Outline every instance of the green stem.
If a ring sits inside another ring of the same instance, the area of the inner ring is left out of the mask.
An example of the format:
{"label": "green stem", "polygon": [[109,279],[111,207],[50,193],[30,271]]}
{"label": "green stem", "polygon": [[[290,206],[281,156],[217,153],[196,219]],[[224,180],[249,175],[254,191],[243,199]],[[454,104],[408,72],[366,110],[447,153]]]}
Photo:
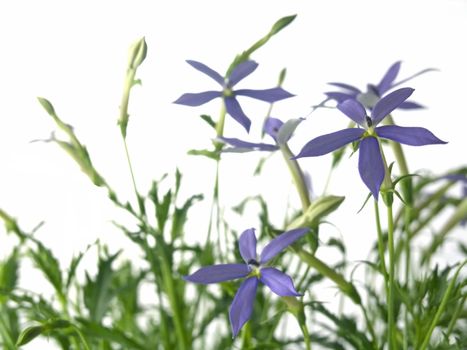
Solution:
{"label": "green stem", "polygon": [[448,328],[446,332],[446,338],[449,338],[455,326],[460,314],[464,307],[465,302],[467,298],[467,293],[461,300],[459,303],[460,304],[456,307],[448,326]]}
{"label": "green stem", "polygon": [[291,151],[287,144],[279,146],[285,161],[289,169],[294,183],[300,198],[302,206],[304,213],[308,209],[310,205],[310,201],[308,191],[303,173],[297,161],[290,158],[294,156]]}
{"label": "green stem", "polygon": [[360,303],[360,307],[362,310],[367,326],[373,341],[373,343],[375,350],[379,349],[378,348],[376,334],[372,325],[372,321],[370,320],[366,309],[362,303]]}
{"label": "green stem", "polygon": [[225,122],[226,113],[226,109],[224,101],[222,101],[222,104],[218,122],[216,124],[216,136],[218,137],[222,137],[223,135],[224,128]]}
{"label": "green stem", "polygon": [[78,335],[79,338],[85,349],[86,350],[90,350],[89,346],[86,340],[81,332],[77,327],[73,325],[73,328]]}
{"label": "green stem", "polygon": [[131,160],[129,153],[127,144],[126,139],[126,137],[123,137],[123,141],[125,150],[125,153],[130,173],[133,187],[140,212],[143,215],[145,212],[144,208],[144,204],[141,200],[137,187],[135,177]]}
{"label": "green stem", "polygon": [[388,229],[388,240],[389,262],[389,284],[388,307],[388,334],[389,350],[396,350],[395,337],[395,314],[394,305],[395,283],[394,278],[395,272],[394,249],[394,231],[393,220],[392,203],[387,203]]}
{"label": "green stem", "polygon": [[379,210],[378,201],[375,200],[374,203],[375,212],[376,224],[378,239],[377,243],[378,245],[378,249],[380,260],[380,264],[383,275],[385,282],[386,287],[385,289],[387,294],[388,279],[388,275],[385,261],[384,246],[382,231],[380,219],[380,215]]}
{"label": "green stem", "polygon": [[431,323],[427,333],[421,346],[418,350],[424,350],[428,347],[429,343],[432,333],[443,313],[449,300],[452,291],[454,287],[461,269],[462,269],[467,262],[466,259],[458,268],[455,273],[452,279],[447,288],[440,305]]}
{"label": "green stem", "polygon": [[177,296],[176,289],[174,283],[172,271],[168,265],[168,260],[165,252],[163,251],[161,252],[162,258],[161,263],[162,277],[165,287],[165,288],[173,314],[175,329],[176,334],[179,345],[178,349],[184,350],[189,348],[189,344],[187,338],[187,334],[185,331],[184,323],[182,317],[179,306],[179,301]]}
{"label": "green stem", "polygon": [[129,100],[131,88],[133,84],[136,73],[136,69],[128,68],[125,79],[124,90],[122,97],[120,108],[120,114],[119,121],[122,137],[126,140],[126,131],[128,120],[128,110]]}
{"label": "green stem", "polygon": [[300,322],[300,326],[302,333],[303,334],[306,348],[306,350],[312,350],[312,344],[311,346],[310,336],[308,328],[306,324],[306,322]]}
{"label": "green stem", "polygon": [[303,261],[316,270],[324,276],[325,276],[337,284],[337,285],[341,291],[352,299],[357,305],[361,304],[361,299],[359,294],[355,288],[351,283],[347,282],[343,276],[327,265],[315,256],[302,248],[296,248],[295,250],[298,255]]}

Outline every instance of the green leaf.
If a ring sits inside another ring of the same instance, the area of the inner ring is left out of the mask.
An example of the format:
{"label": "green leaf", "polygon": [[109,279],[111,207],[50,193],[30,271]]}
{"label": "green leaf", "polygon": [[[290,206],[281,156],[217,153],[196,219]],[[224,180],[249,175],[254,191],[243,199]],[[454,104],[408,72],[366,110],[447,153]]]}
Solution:
{"label": "green leaf", "polygon": [[98,273],[93,281],[87,273],[86,276],[86,283],[83,289],[84,297],[84,303],[89,312],[91,320],[99,323],[107,312],[109,304],[115,295],[111,288],[111,282],[113,273],[112,264],[122,251],[120,251],[106,258],[99,257],[98,268]]}
{"label": "green leaf", "polygon": [[216,129],[216,123],[211,117],[211,116],[203,114],[204,115],[200,115],[201,119],[202,119],[209,125],[214,129]]}
{"label": "green leaf", "polygon": [[33,327],[29,327],[22,331],[16,343],[17,346],[21,346],[26,344],[30,342],[37,337],[42,334],[45,330],[43,326],[31,326]]}
{"label": "green leaf", "polygon": [[[65,284],[65,289],[68,290],[75,276],[77,268],[82,259],[85,253],[81,252],[76,256],[73,256],[72,260],[71,261],[68,270],[67,278]],[[86,251],[88,250],[90,246],[89,245]]]}
{"label": "green leaf", "polygon": [[282,86],[282,85],[284,81],[286,76],[287,70],[286,68],[283,68],[280,72],[278,80],[278,86]]}
{"label": "green leaf", "polygon": [[276,140],[279,145],[283,145],[287,143],[298,126],[303,120],[302,118],[298,118],[294,119],[291,119],[284,123],[280,128],[277,134]]}
{"label": "green leaf", "polygon": [[[15,289],[18,279],[18,270],[19,266],[18,251],[16,247],[10,256],[4,261],[0,263],[0,289],[7,293],[11,292]],[[0,297],[0,304],[4,301],[1,295]]]}
{"label": "green leaf", "polygon": [[187,153],[190,155],[203,156],[214,160],[218,160],[219,158],[219,153],[214,151],[202,150],[190,150]]}
{"label": "green leaf", "polygon": [[171,201],[172,199],[172,193],[170,189],[164,196],[161,203],[155,203],[156,205],[156,216],[160,232],[163,232],[164,230],[165,225],[168,219]]}
{"label": "green leaf", "polygon": [[150,348],[151,344],[140,343],[134,339],[129,335],[125,334],[125,332],[115,327],[111,328],[106,327],[94,322],[87,320],[83,318],[77,318],[78,322],[80,322],[82,326],[81,328],[83,333],[90,338],[94,338],[98,341],[103,339],[113,343],[120,346],[124,346],[125,349],[147,350]]}
{"label": "green leaf", "polygon": [[53,253],[40,242],[35,240],[36,245],[36,249],[29,249],[29,254],[33,260],[37,268],[38,268],[42,271],[46,278],[52,285],[57,293],[60,297],[64,297],[63,283],[62,278],[60,266],[58,260],[54,257]]}
{"label": "green leaf", "polygon": [[172,237],[172,241],[181,236],[183,233],[184,226],[186,222],[188,210],[192,207],[195,202],[203,200],[203,195],[199,194],[198,195],[194,195],[189,198],[184,204],[181,208],[176,208],[173,215],[172,228],[171,233]]}
{"label": "green leaf", "polygon": [[319,198],[315,200],[305,212],[299,217],[292,222],[287,228],[289,230],[295,228],[307,227],[314,226],[318,225],[321,219],[328,215],[337,209],[341,204],[344,201],[345,197],[335,196],[325,196]]}

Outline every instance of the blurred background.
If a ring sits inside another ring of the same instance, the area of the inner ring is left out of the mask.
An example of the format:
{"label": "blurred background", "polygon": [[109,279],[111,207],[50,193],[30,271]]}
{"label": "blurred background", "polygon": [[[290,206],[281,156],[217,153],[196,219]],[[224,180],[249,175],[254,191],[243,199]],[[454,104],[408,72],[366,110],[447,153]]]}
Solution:
{"label": "blurred background", "polygon": [[[322,101],[331,81],[347,82],[364,90],[367,83],[377,83],[393,62],[403,60],[399,78],[405,78],[425,68],[438,68],[439,72],[426,73],[405,85],[416,89],[411,99],[427,106],[424,110],[394,113],[398,125],[426,127],[449,144],[442,146],[404,147],[412,171],[441,173],[467,162],[467,117],[465,105],[465,83],[467,79],[467,0],[357,1],[190,1],[142,1],[21,1],[0,3],[0,207],[15,217],[27,231],[44,221],[44,226],[35,234],[64,262],[99,238],[113,249],[124,247],[126,257],[139,254],[113,225],[112,220],[125,220],[108,199],[104,190],[95,187],[72,160],[55,144],[30,141],[48,139],[56,127],[36,99],[37,95],[50,99],[61,119],[74,126],[77,135],[90,152],[94,165],[124,200],[135,201],[117,121],[129,46],[140,37],[145,35],[149,54],[136,75],[143,81],[132,92],[127,140],[138,187],[143,194],[148,191],[152,181],[179,168],[184,175],[181,195],[204,193],[207,199],[191,211],[187,241],[204,240],[207,232],[209,204],[216,168],[212,160],[187,155],[187,150],[210,148],[213,132],[198,116],[205,113],[217,119],[220,100],[195,108],[171,104],[183,93],[216,89],[214,82],[185,63],[186,59],[198,60],[223,73],[236,55],[267,33],[273,23],[283,16],[297,14],[296,20],[251,57],[259,63],[257,71],[239,84],[241,88],[267,88],[275,86],[281,68],[288,68],[283,87],[297,96],[275,104],[272,115],[283,120],[308,116],[312,106]],[[255,210],[240,216],[228,210],[247,196],[260,193],[264,196],[279,228],[287,206],[300,206],[280,154],[273,155],[266,163],[260,177],[251,177],[262,154],[226,154],[221,164],[221,201],[231,228],[238,231],[259,225]],[[365,259],[375,236],[372,205],[356,215],[368,193],[357,172],[357,157],[347,155],[340,168],[332,175],[328,193],[346,196],[345,203],[328,220],[333,223],[323,235],[340,234],[348,245],[348,258],[353,261]],[[336,110],[320,108],[300,126],[290,144],[293,152],[297,152],[311,138],[347,127],[348,119]],[[259,142],[261,123],[268,109],[268,104],[245,98],[241,104],[254,123],[249,135],[228,117],[224,135]],[[320,195],[324,189],[331,160],[330,156],[300,160],[302,167],[311,175],[314,194]],[[25,288],[39,288],[33,274],[25,267],[22,278]],[[6,256],[12,246],[1,226],[0,257]],[[331,300],[336,292],[333,288],[327,295]],[[320,256],[326,260],[326,251],[319,251]],[[465,228],[456,233],[465,236]]]}

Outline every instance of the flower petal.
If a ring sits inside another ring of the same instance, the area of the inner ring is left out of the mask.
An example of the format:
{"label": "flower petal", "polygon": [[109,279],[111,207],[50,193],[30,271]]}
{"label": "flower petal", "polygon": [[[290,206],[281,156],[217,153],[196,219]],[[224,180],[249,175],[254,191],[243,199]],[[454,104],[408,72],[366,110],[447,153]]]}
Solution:
{"label": "flower petal", "polygon": [[246,96],[263,101],[271,103],[288,98],[296,96],[279,87],[274,88],[260,90],[246,89],[235,90],[235,95],[239,95]]}
{"label": "flower petal", "polygon": [[275,238],[266,245],[261,253],[260,258],[260,264],[264,264],[274,257],[308,232],[310,230],[307,228],[300,228],[285,232]]}
{"label": "flower petal", "polygon": [[361,91],[357,88],[351,85],[345,83],[333,82],[328,82],[327,84],[341,88],[349,91],[354,93],[355,94],[359,94]]}
{"label": "flower petal", "polygon": [[446,144],[447,142],[441,140],[428,130],[424,128],[418,127],[404,127],[393,125],[388,125],[386,126],[382,126],[375,129],[378,136],[385,138],[404,144],[415,146],[419,146],[433,144]]}
{"label": "flower petal", "polygon": [[261,268],[260,275],[261,273],[260,281],[264,284],[268,286],[271,291],[280,296],[301,296],[301,294],[297,292],[293,284],[291,277],[283,273],[277,269],[272,267]]}
{"label": "flower petal", "polygon": [[363,105],[359,102],[353,99],[349,99],[337,105],[337,109],[338,109],[348,117],[355,122],[360,125],[363,126],[365,125],[366,111]]}
{"label": "flower petal", "polygon": [[219,137],[218,139],[234,147],[235,148],[225,149],[225,151],[235,152],[252,151],[274,151],[278,149],[278,146],[270,144],[260,143],[253,143],[245,141],[235,138]]}
{"label": "flower petal", "polygon": [[204,64],[200,62],[192,60],[187,60],[186,62],[199,71],[207,75],[213,79],[217,82],[222,86],[224,85],[224,79],[220,74]]}
{"label": "flower petal", "polygon": [[380,96],[384,95],[384,93],[390,89],[398,74],[400,69],[401,61],[397,61],[392,65],[391,66],[385,74],[379,84],[377,85],[377,89]]}
{"label": "flower petal", "polygon": [[414,89],[410,88],[402,88],[392,92],[377,102],[372,111],[371,116],[373,121],[373,125],[376,125],[389,114],[395,109],[397,108],[413,93]]}
{"label": "flower petal", "polygon": [[237,100],[235,98],[231,97],[226,97],[224,99],[226,110],[229,114],[249,132],[250,127],[251,123],[250,119],[246,116]]}
{"label": "flower petal", "polygon": [[334,100],[338,103],[341,103],[349,99],[355,99],[357,95],[340,92],[325,92],[324,94],[330,99]]}
{"label": "flower petal", "polygon": [[372,193],[376,200],[378,198],[379,190],[384,179],[385,173],[384,165],[381,154],[378,142],[375,137],[366,137],[360,142],[359,157],[359,172],[363,181]]}
{"label": "flower petal", "polygon": [[214,265],[203,267],[191,275],[185,276],[183,278],[188,281],[195,283],[205,284],[216,283],[229,280],[245,277],[251,272],[248,266],[244,264],[220,264],[218,265]]}
{"label": "flower petal", "polygon": [[364,129],[352,128],[348,128],[350,129],[345,129],[332,133],[320,136],[310,141],[304,146],[300,152],[294,159],[305,157],[318,156],[326,154],[331,152],[349,143],[357,140],[361,137],[364,132]]}
{"label": "flower petal", "polygon": [[263,128],[264,132],[270,136],[275,140],[279,131],[279,130],[284,124],[281,120],[276,118],[268,117],[265,121]]}
{"label": "flower petal", "polygon": [[250,61],[245,61],[236,66],[228,78],[228,87],[232,87],[240,81],[252,73],[258,67],[258,63],[254,62],[256,61],[248,60]]}
{"label": "flower petal", "polygon": [[257,277],[251,277],[242,282],[238,290],[230,307],[229,313],[229,317],[232,329],[233,337],[236,337],[243,326],[250,318],[253,310],[253,306],[255,298],[258,281]]}
{"label": "flower petal", "polygon": [[219,97],[222,95],[221,92],[215,91],[205,91],[207,92],[195,93],[188,93],[184,94],[179,98],[175,101],[172,103],[190,106],[199,106],[208,102],[217,97]]}
{"label": "flower petal", "polygon": [[405,101],[397,108],[402,109],[422,109],[426,107],[416,102],[410,101]]}
{"label": "flower petal", "polygon": [[252,228],[244,231],[241,235],[239,239],[239,247],[240,253],[245,262],[248,264],[251,259],[256,261],[257,257],[256,248],[257,240],[255,234],[255,230]]}

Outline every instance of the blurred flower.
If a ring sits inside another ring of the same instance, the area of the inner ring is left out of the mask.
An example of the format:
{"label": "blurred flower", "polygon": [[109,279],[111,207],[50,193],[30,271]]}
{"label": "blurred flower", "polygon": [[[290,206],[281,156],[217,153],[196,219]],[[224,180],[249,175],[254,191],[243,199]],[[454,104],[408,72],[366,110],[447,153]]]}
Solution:
{"label": "blurred flower", "polygon": [[258,259],[256,249],[257,242],[254,229],[248,229],[243,232],[239,239],[239,247],[240,253],[245,262],[244,264],[222,264],[203,267],[194,273],[188,276],[184,276],[185,280],[196,283],[205,284],[216,283],[241,278],[246,278],[242,283],[239,288],[230,307],[229,315],[232,331],[234,337],[238,334],[243,325],[250,319],[253,309],[253,305],[258,284],[260,282],[268,286],[271,291],[280,296],[300,296],[300,294],[296,291],[291,278],[277,269],[272,267],[265,266],[270,260],[276,256],[294,242],[308,232],[308,228],[301,228],[286,232],[276,237],[265,246]]}
{"label": "blurred flower", "polygon": [[[354,86],[345,83],[333,82],[328,84],[342,89],[342,91],[334,91],[326,92],[325,95],[330,99],[334,100],[338,103],[341,103],[348,99],[356,100],[361,103],[367,108],[371,109],[384,94],[393,88],[402,84],[420,75],[430,71],[436,70],[432,68],[425,69],[411,76],[396,83],[395,81],[398,75],[402,61],[398,61],[391,65],[390,67],[378,84],[367,84],[367,91],[364,92]],[[423,108],[423,106],[415,102],[405,101],[399,105],[398,108],[403,109],[414,109]]]}
{"label": "blurred flower", "polygon": [[259,143],[254,143],[234,138],[221,137],[218,139],[233,147],[224,149],[224,152],[238,152],[261,151],[275,151],[279,149],[279,147],[277,144],[277,135],[279,130],[284,124],[282,121],[276,118],[268,117],[264,125],[264,132],[269,136],[276,142],[275,144]]}
{"label": "blurred flower", "polygon": [[376,127],[385,117],[398,107],[415,91],[410,88],[402,88],[391,93],[379,100],[371,111],[371,115],[367,116],[364,106],[356,100],[347,99],[336,107],[360,127],[345,129],[315,138],[306,144],[295,158],[318,156],[332,152],[354,141],[360,141],[359,148],[359,172],[362,179],[377,200],[380,188],[385,176],[385,168],[378,139],[382,138],[409,145],[418,146],[432,144],[442,144],[447,143],[439,139],[428,130],[420,127],[402,127],[394,125]]}
{"label": "blurred flower", "polygon": [[249,131],[251,123],[250,119],[246,116],[237,100],[236,96],[246,96],[263,101],[271,103],[294,96],[294,95],[279,87],[260,90],[245,89],[233,90],[233,88],[236,84],[249,75],[258,67],[257,63],[251,60],[243,62],[236,66],[228,77],[224,79],[220,74],[207,66],[197,61],[187,60],[187,63],[196,69],[207,75],[221,85],[222,91],[207,91],[199,93],[188,93],[184,94],[173,103],[191,106],[198,106],[206,103],[218,97],[223,98],[225,104],[226,112],[230,115],[248,131]]}

